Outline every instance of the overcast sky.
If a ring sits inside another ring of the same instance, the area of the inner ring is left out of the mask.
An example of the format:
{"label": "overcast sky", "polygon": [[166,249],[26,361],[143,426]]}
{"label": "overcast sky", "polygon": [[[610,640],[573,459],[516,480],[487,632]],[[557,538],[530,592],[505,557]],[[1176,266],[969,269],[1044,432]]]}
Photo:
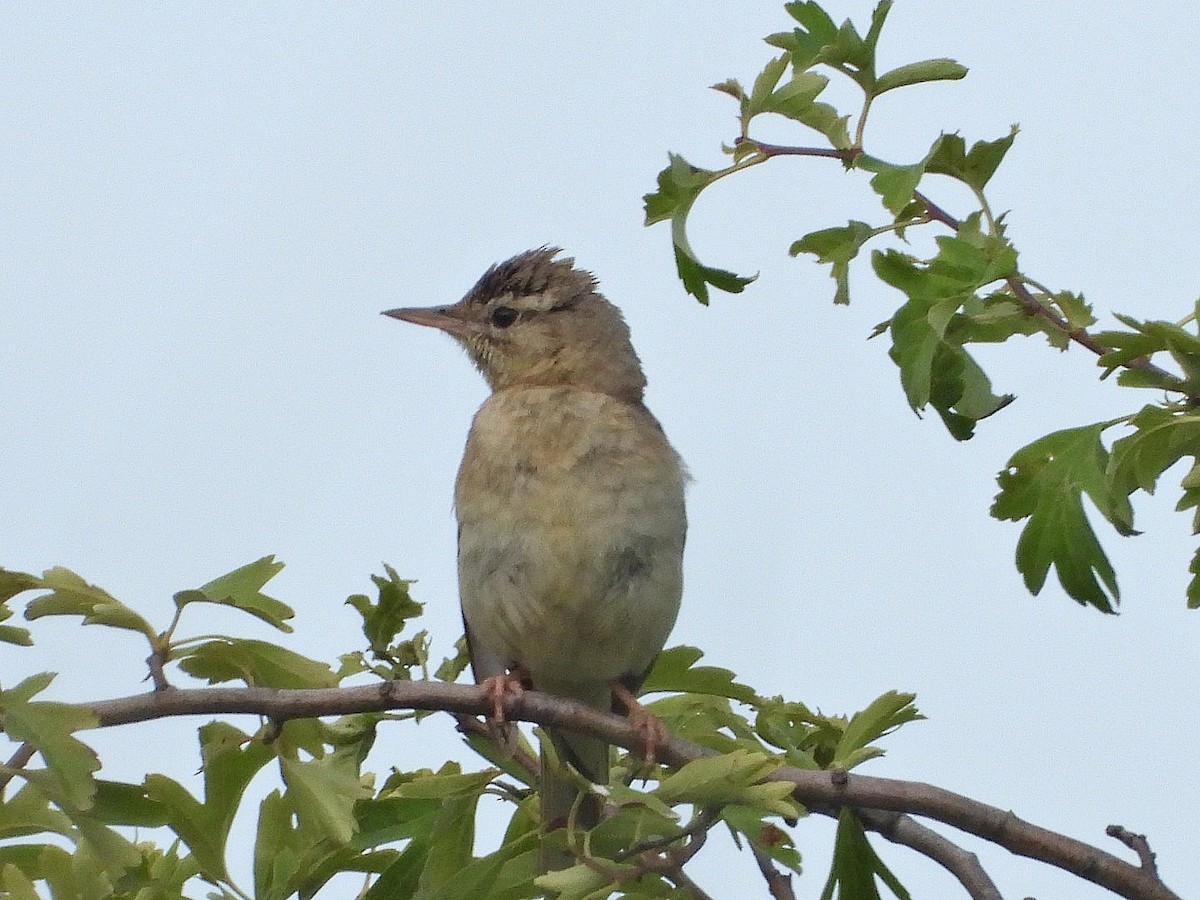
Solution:
{"label": "overcast sky", "polygon": [[[745,293],[701,307],[677,283],[666,226],[643,229],[641,202],[671,149],[712,168],[735,133],[733,101],[706,88],[732,75],[749,83],[774,52],[760,38],[792,26],[779,2],[660,4],[373,4],[10,4],[0,36],[0,339],[0,566],[33,571],[64,564],[166,626],[173,594],[271,552],[289,565],[268,590],[298,610],[291,648],[329,660],[359,644],[356,616],[342,603],[387,562],[418,583],[439,658],[458,635],[451,486],[469,421],[487,388],[447,338],[378,316],[383,308],[455,301],[490,263],[546,242],[566,247],[625,311],[650,380],[648,401],[692,470],[685,598],[673,642],[693,644],[752,684],[832,713],[856,711],[887,689],[913,690],[928,721],[907,725],[862,772],[938,783],[1119,853],[1102,829],[1112,822],[1149,835],[1166,881],[1183,894],[1200,884],[1200,779],[1195,778],[1198,613],[1185,610],[1190,521],[1174,512],[1179,469],[1137,505],[1142,537],[1121,540],[1099,527],[1122,579],[1122,615],[1110,618],[1074,605],[1054,584],[1030,599],[1011,563],[1019,528],[988,518],[995,474],[1016,449],[1048,431],[1122,415],[1155,398],[1103,383],[1087,353],[1051,353],[1039,338],[981,350],[997,388],[1019,396],[965,445],[908,411],[884,341],[864,340],[899,302],[861,263],[852,273],[853,306],[833,309],[826,271],[785,251],[805,231],[883,215],[863,179],[826,160],[783,159],[723,183],[700,201],[691,238],[704,260],[760,277]],[[897,91],[875,107],[867,147],[895,162],[918,160],[941,129],[989,139],[1023,128],[991,188],[1030,275],[1053,287],[1083,291],[1099,311],[1178,320],[1196,301],[1197,123],[1193,3],[897,3],[881,42],[883,66],[948,55],[972,69],[966,81]],[[37,622],[38,648],[0,652],[0,683],[59,668],[53,696],[75,700],[140,692],[146,648],[129,636],[70,622]],[[139,780],[149,764],[198,789],[194,721],[92,734],[110,777]],[[982,858],[1006,897],[1109,896],[1029,861],[986,849]],[[432,765],[459,749],[449,719],[436,718],[383,735],[374,765]],[[698,858],[695,876],[718,898],[766,895],[751,859],[720,846]],[[876,846],[917,897],[953,896],[952,880],[933,865],[879,839]],[[797,896],[820,895],[833,825],[818,817],[797,828],[807,867]],[[274,638],[251,620],[194,618],[191,627]],[[965,196],[939,178],[924,187],[954,213],[967,212]],[[830,15],[866,24],[871,3],[828,0]],[[767,139],[815,143],[782,122],[761,132]]]}

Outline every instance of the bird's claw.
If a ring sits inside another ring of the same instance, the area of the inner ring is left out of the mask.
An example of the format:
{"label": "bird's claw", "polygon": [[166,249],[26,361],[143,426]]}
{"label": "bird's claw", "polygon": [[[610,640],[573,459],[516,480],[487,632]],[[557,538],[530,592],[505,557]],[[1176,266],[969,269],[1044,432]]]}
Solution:
{"label": "bird's claw", "polygon": [[624,683],[617,681],[611,684],[615,696],[626,708],[631,727],[640,736],[642,743],[642,758],[648,768],[652,768],[656,765],[658,748],[664,745],[668,738],[668,733],[662,721],[642,705]]}
{"label": "bird's claw", "polygon": [[488,717],[490,724],[501,725],[506,722],[506,714],[505,707],[509,699],[519,699],[525,691],[525,683],[526,677],[521,670],[515,670],[485,678],[479,685],[490,702],[492,711]]}

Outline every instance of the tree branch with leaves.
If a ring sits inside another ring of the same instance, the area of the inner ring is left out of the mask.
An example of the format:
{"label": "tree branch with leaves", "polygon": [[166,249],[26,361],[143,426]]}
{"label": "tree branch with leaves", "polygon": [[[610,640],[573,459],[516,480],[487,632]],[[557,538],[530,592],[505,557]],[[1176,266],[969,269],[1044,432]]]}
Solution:
{"label": "tree branch with leaves", "polygon": [[[781,54],[770,60],[748,90],[735,78],[712,87],[738,102],[738,132],[723,150],[732,160],[722,169],[703,169],[674,154],[645,201],[646,224],[670,221],[677,270],[686,290],[707,305],[711,290],[741,293],[754,279],[701,263],[687,241],[687,219],[702,192],[721,179],[784,157],[810,157],[840,163],[847,173],[866,173],[887,217],[876,225],[856,220],[808,233],[791,244],[790,255],[809,254],[830,267],[837,304],[850,303],[850,266],[868,244],[903,240],[911,230],[935,225],[953,232],[936,236],[936,253],[923,258],[897,246],[872,249],[870,261],[876,277],[902,294],[903,302],[872,336],[888,335],[907,403],[917,414],[932,406],[956,440],[970,439],[979,422],[1001,411],[1014,397],[995,393],[986,372],[969,351],[970,345],[1039,334],[1060,352],[1074,344],[1096,355],[1101,379],[1116,374],[1120,386],[1157,391],[1164,397],[1118,418],[1057,431],[1015,452],[998,478],[1000,490],[991,511],[995,518],[1024,522],[1015,561],[1029,591],[1039,593],[1052,568],[1069,597],[1105,612],[1114,612],[1120,598],[1116,574],[1084,511],[1084,497],[1120,536],[1135,535],[1130,495],[1154,492],[1160,475],[1186,456],[1193,464],[1182,480],[1177,510],[1200,508],[1200,325],[1192,308],[1178,322],[1144,321],[1116,314],[1123,329],[1092,330],[1098,319],[1080,294],[1047,287],[1020,269],[1017,249],[1007,236],[1003,214],[996,214],[986,188],[1018,136],[1016,126],[999,138],[968,144],[958,133],[939,133],[921,161],[897,164],[870,154],[866,142],[870,112],[892,90],[965,77],[967,69],[950,59],[921,60],[878,74],[875,52],[892,3],[877,4],[865,36],[848,21],[840,26],[814,1],[784,4],[796,27],[765,38]],[[755,140],[752,125],[763,115],[782,116],[829,146],[787,146]],[[964,215],[953,215],[930,197],[925,181],[936,174],[965,184],[978,205]],[[858,111],[847,115],[818,99],[830,80],[824,72],[851,80],[864,95]],[[1188,607],[1200,607],[1200,553],[1189,564]],[[1105,437],[1119,428],[1128,432],[1106,446]],[[1200,533],[1200,511],[1193,521],[1193,533]]]}
{"label": "tree branch with leaves", "polygon": [[[1145,838],[1113,825],[1108,832],[1137,853],[1137,864],[970,798],[930,785],[856,774],[859,766],[883,754],[874,742],[920,717],[911,695],[890,691],[853,716],[826,716],[800,703],[760,695],[725,669],[700,664],[701,651],[679,646],[662,653],[642,688],[670,733],[651,766],[638,757],[644,741],[628,720],[532,690],[506,699],[507,718],[591,733],[625,750],[614,783],[602,790],[607,817],[589,833],[566,830],[577,866],[547,875],[538,874],[537,756],[523,735],[515,748],[498,748],[483,720],[493,703],[478,686],[454,684],[467,663],[461,646],[431,673],[427,633],[404,636],[423,611],[395,570],[375,577],[376,598],[357,593],[346,601],[361,617],[365,648],[342,656],[336,668],[271,643],[227,635],[179,636],[185,616],[209,603],[237,609],[286,632],[292,609],[262,591],[282,565],[267,556],[202,586],[175,594],[176,615],[162,633],[130,607],[72,572],[57,567],[40,576],[0,570],[0,601],[32,593],[25,618],[80,617],[82,624],[132,631],[148,640],[154,691],[121,698],[69,704],[41,698],[54,676],[34,675],[0,693],[4,732],[19,744],[0,774],[0,886],[18,896],[42,880],[57,899],[73,879],[100,879],[107,896],[185,897],[188,884],[199,878],[228,898],[312,896],[338,872],[360,872],[372,879],[363,896],[528,897],[551,891],[561,898],[659,896],[667,887],[688,898],[709,896],[684,870],[717,827],[748,847],[771,895],[787,897],[801,858],[787,829],[802,814],[821,814],[837,821],[837,840],[826,893],[850,896],[879,880],[900,897],[908,895],[866,838],[869,831],[925,855],[950,871],[973,899],[1000,896],[976,857],[919,820],[941,823],[1065,870],[1128,898],[1176,898],[1159,878]],[[257,716],[252,732],[218,719],[199,728],[204,798],[164,775],[149,772],[140,784],[100,779],[100,760],[79,734],[176,716]],[[469,773],[456,764],[388,775],[380,785],[364,768],[378,729],[416,722],[436,712],[451,713],[466,743],[491,765]],[[252,890],[234,883],[227,858],[229,835],[251,779],[273,762],[280,784],[260,802]],[[511,805],[511,818],[502,846],[480,857],[472,855],[478,800],[491,793]],[[125,836],[128,829],[166,828],[176,839],[167,847]],[[240,682],[246,686],[177,687],[176,673],[213,685]],[[27,645],[31,632],[9,624],[5,639]],[[70,852],[48,839],[73,843]]]}
{"label": "tree branch with leaves", "polygon": [[[226,606],[288,633],[293,610],[263,591],[282,565],[267,557],[174,597],[175,613],[163,630],[107,592],[63,567],[36,575],[0,569],[0,641],[16,646],[32,644],[33,630],[10,622],[20,598],[26,620],[78,618],[82,624],[139,634],[147,643],[151,692],[75,704],[51,698],[53,674],[32,674],[0,691],[0,722],[13,745],[0,769],[0,893],[17,898],[180,898],[196,896],[269,899],[332,894],[334,877],[351,873],[362,880],[361,898],[525,898],[552,893],[563,899],[715,897],[688,871],[716,829],[732,835],[766,896],[788,900],[801,858],[790,828],[801,815],[816,814],[836,822],[833,860],[821,898],[909,897],[872,843],[873,834],[923,855],[952,873],[968,897],[995,899],[1001,894],[976,855],[958,843],[962,833],[1061,869],[1123,897],[1156,900],[1177,896],[1162,882],[1149,839],[1119,824],[1105,831],[1131,859],[1028,822],[1005,810],[934,785],[860,774],[890,733],[921,718],[910,694],[890,690],[852,716],[824,715],[803,703],[760,694],[725,669],[702,664],[699,649],[677,646],[661,654],[643,689],[670,734],[651,765],[637,755],[643,741],[624,719],[532,691],[507,699],[506,715],[514,721],[571,727],[623,748],[612,784],[600,789],[606,815],[596,829],[555,832],[578,864],[545,876],[538,871],[537,729],[501,749],[484,719],[492,703],[477,687],[455,683],[467,667],[462,642],[435,666],[430,634],[412,629],[423,609],[394,569],[373,577],[376,595],[356,594],[346,601],[361,619],[363,645],[331,662],[311,659],[276,643],[227,634],[189,634],[185,629],[206,606]],[[948,59],[922,60],[879,73],[875,53],[890,7],[879,3],[864,34],[849,21],[839,26],[813,1],[784,5],[796,25],[766,39],[776,54],[747,89],[732,78],[714,87],[738,104],[738,125],[723,168],[700,169],[675,154],[645,201],[647,224],[668,221],[683,287],[707,304],[710,288],[739,293],[754,280],[700,262],[687,240],[687,218],[701,194],[718,180],[785,157],[810,157],[867,177],[885,212],[877,224],[853,221],[811,231],[789,248],[831,267],[835,303],[850,302],[852,269],[868,244],[875,277],[898,291],[898,308],[875,332],[888,338],[907,402],[917,413],[931,407],[959,441],[1009,404],[970,352],[972,345],[1039,335],[1060,352],[1073,345],[1096,355],[1102,376],[1161,396],[1122,417],[1054,432],[1017,451],[1001,473],[993,516],[1024,523],[1015,556],[1027,586],[1037,594],[1053,568],[1070,597],[1109,613],[1118,603],[1117,577],[1088,519],[1083,498],[1121,535],[1135,534],[1130,496],[1153,491],[1166,469],[1190,456],[1178,507],[1200,509],[1200,341],[1195,310],[1175,323],[1116,317],[1122,328],[1096,330],[1097,318],[1081,295],[1048,287],[1025,273],[987,189],[1018,133],[969,144],[957,134],[939,133],[918,162],[890,163],[867,150],[871,111],[892,91],[963,78],[966,68]],[[220,716],[198,728],[202,796],[167,775],[148,771],[140,782],[105,780],[86,734],[95,728],[151,727],[160,719]],[[375,739],[382,729],[410,728],[444,712],[483,765],[370,772]],[[273,766],[274,778],[258,802],[249,886],[231,875],[231,835],[253,779]],[[780,115],[828,146],[769,144],[754,137],[757,118]],[[499,845],[476,854],[476,825],[485,796],[502,800],[509,820]],[[850,79],[863,93],[860,107],[847,115],[819,99],[831,75]],[[966,184],[975,208],[951,213],[926,182],[935,174]],[[915,229],[936,229],[935,251],[920,257],[898,243]],[[1187,603],[1200,607],[1200,560],[1195,558]],[[249,730],[224,719],[253,716]]]}

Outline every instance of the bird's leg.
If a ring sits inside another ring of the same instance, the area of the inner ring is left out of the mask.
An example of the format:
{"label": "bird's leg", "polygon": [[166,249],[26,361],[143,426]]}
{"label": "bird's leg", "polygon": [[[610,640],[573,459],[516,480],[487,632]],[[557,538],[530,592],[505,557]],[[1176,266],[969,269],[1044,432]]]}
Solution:
{"label": "bird's leg", "polygon": [[516,699],[523,695],[529,676],[521,667],[515,667],[502,674],[490,676],[484,679],[479,684],[488,700],[490,700],[492,709],[489,720],[492,725],[503,725],[506,720],[505,707],[506,701],[510,698]]}
{"label": "bird's leg", "polygon": [[657,749],[666,743],[668,734],[661,720],[641,705],[627,685],[618,679],[609,683],[615,698],[626,707],[626,713],[634,730],[643,739],[643,759],[650,768],[656,764]]}

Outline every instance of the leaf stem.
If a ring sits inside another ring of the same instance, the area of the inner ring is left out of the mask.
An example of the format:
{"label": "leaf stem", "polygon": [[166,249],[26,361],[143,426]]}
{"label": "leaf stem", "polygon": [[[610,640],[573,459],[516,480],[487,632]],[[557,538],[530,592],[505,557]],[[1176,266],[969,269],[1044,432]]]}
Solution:
{"label": "leaf stem", "polygon": [[859,117],[852,147],[861,150],[864,138],[865,127],[874,98],[874,93],[866,92],[864,102]]}

